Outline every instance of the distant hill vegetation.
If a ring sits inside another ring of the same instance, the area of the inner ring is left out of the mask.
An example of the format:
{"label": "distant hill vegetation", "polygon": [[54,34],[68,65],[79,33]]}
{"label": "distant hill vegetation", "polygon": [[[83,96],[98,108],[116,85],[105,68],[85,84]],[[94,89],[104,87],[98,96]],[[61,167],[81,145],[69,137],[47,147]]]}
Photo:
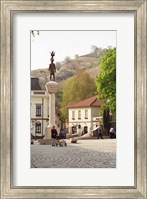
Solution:
{"label": "distant hill vegetation", "polygon": [[[96,76],[99,72],[99,65],[101,60],[105,53],[108,49],[104,49],[96,47],[97,46],[92,46],[92,52],[88,54],[80,56],[76,54],[74,60],[67,56],[63,62],[56,62],[56,81],[61,83],[59,84],[62,85],[65,81],[66,80],[75,75],[76,75],[77,71],[80,70],[85,70],[91,77],[96,78]],[[45,69],[41,69],[33,70],[31,72],[31,76],[34,76],[39,78],[42,89],[45,89],[45,85],[49,80],[49,73],[48,68],[43,68]]]}

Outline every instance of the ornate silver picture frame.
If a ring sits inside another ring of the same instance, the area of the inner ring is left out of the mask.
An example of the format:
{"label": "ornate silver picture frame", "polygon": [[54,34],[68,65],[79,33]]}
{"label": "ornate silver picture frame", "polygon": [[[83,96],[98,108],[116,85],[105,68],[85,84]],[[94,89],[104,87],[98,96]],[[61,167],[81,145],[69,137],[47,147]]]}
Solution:
{"label": "ornate silver picture frame", "polygon": [[[18,1],[20,0],[13,1],[1,0],[1,71],[1,79],[0,77],[1,85],[1,95],[0,99],[1,105],[0,111],[1,115],[0,130],[1,136],[0,140],[1,148],[0,163],[1,161],[1,198],[5,199],[16,198],[91,198],[126,198],[143,199],[147,198],[147,184],[146,180],[147,154],[146,156],[147,142],[146,135],[147,131],[147,127],[146,123],[147,119],[147,108],[146,104],[147,100],[147,64],[146,57],[147,31],[146,0],[118,1],[117,0],[101,1],[93,0],[95,1],[83,1],[79,0],[75,1],[34,1],[30,0]],[[134,147],[135,157],[134,173],[135,185],[130,187],[125,186],[121,187],[94,187],[90,186],[86,187],[31,187],[14,187],[12,181],[14,168],[12,168],[13,154],[12,148],[13,144],[13,113],[13,100],[12,95],[14,91],[13,88],[12,60],[13,54],[12,47],[14,44],[12,40],[12,20],[13,14],[17,12],[21,13],[42,12],[52,12],[58,12],[87,12],[91,13],[95,12],[108,13],[120,12],[125,13],[134,13],[135,19],[135,39],[134,37],[135,45],[134,49],[135,55],[135,92],[135,113],[134,117],[136,122],[135,126],[136,128]]]}

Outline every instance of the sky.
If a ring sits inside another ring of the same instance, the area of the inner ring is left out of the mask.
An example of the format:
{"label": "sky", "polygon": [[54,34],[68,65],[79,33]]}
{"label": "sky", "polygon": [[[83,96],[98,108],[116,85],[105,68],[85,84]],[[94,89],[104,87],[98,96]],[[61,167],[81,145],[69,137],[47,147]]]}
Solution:
{"label": "sky", "polygon": [[83,55],[91,52],[92,50],[92,45],[96,46],[100,48],[106,48],[109,46],[116,47],[116,31],[39,31],[39,35],[35,33],[35,34],[34,38],[31,33],[31,70],[44,68],[48,68],[48,67],[50,63],[50,57],[51,59],[50,53],[51,51],[55,51],[54,63],[64,61],[65,57],[69,56],[71,59],[75,57],[76,54],[81,55]]}

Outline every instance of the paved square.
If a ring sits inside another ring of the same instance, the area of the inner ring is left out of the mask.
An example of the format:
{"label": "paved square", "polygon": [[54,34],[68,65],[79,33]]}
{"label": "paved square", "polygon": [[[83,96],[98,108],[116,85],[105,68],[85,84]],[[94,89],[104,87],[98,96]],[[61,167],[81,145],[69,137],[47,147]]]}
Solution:
{"label": "paved square", "polygon": [[53,147],[50,145],[31,145],[31,167],[34,168],[115,168],[116,166],[116,140],[114,139],[104,139],[102,140],[78,140],[77,144],[72,144],[69,139],[68,141],[67,139],[67,147]]}

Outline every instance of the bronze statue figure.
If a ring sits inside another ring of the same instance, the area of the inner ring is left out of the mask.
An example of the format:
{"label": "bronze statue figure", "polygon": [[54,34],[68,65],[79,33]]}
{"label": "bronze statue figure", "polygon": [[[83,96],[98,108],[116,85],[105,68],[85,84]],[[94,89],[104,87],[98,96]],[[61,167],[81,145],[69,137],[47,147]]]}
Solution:
{"label": "bronze statue figure", "polygon": [[50,61],[51,59],[51,64],[49,64],[49,69],[48,69],[50,73],[50,79],[51,81],[53,76],[53,81],[55,81],[55,76],[56,68],[54,62],[53,64],[54,60],[55,52],[53,51],[49,54],[51,54],[51,58]]}

